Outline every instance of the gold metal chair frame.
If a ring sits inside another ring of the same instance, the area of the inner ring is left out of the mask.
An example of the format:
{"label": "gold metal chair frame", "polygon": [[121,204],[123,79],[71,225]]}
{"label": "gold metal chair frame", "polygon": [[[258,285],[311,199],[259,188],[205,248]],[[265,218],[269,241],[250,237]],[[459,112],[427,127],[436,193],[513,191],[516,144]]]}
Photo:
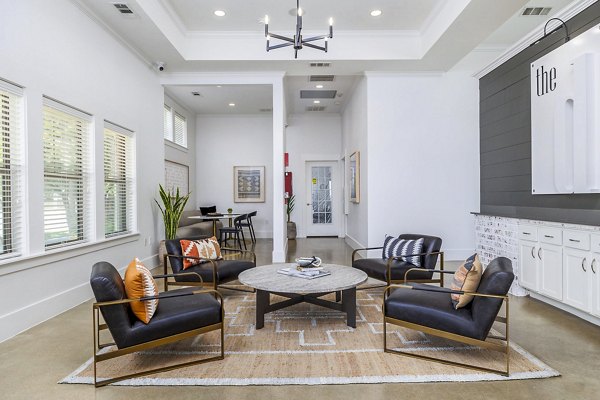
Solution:
{"label": "gold metal chair frame", "polygon": [[[427,290],[422,288],[416,288],[407,284],[406,276],[412,270],[419,270],[419,268],[407,270],[405,277],[405,284],[395,284],[387,286],[384,292],[384,298],[382,307],[383,317],[384,352],[408,356],[411,357],[485,372],[496,373],[507,377],[511,374],[509,365],[510,359],[509,324],[509,297],[506,295],[493,295],[474,292],[469,292],[449,290],[442,292],[438,290],[429,290],[441,293],[454,294],[464,294],[479,297],[484,297],[502,299],[505,304],[505,317],[497,316],[494,321],[505,324],[505,332],[504,336],[488,335],[486,339],[497,339],[501,343],[495,343],[485,340],[481,340],[444,331],[405,321],[392,318],[386,316],[385,301],[391,289],[395,288],[413,290]],[[499,352],[505,353],[506,366],[505,370],[499,370],[437,358],[387,348],[387,325],[388,323],[422,332],[423,333]],[[446,273],[454,273],[451,271],[445,271],[435,270],[435,272]]]}
{"label": "gold metal chair frame", "polygon": [[[249,290],[226,285],[218,285],[216,277],[217,275],[217,265],[213,260],[205,258],[199,257],[168,254],[165,254],[163,258],[163,267],[164,275],[168,275],[168,258],[171,257],[181,259],[187,259],[202,260],[211,264],[212,270],[212,282],[184,281],[174,281],[176,280],[169,281],[166,277],[163,279],[165,290],[168,290],[168,286],[189,286],[212,287],[213,290],[217,290],[219,287],[231,290],[254,293],[255,289]],[[221,250],[237,252],[243,254],[250,254],[252,257],[252,261],[256,267],[256,255],[253,251],[236,249],[224,247],[221,247]],[[170,274],[170,277],[180,276],[184,275],[184,271],[178,274]]]}
{"label": "gold metal chair frame", "polygon": [[[223,298],[216,290],[204,289],[173,296],[157,296],[145,297],[134,299],[126,299],[103,302],[95,302],[92,309],[93,317],[94,347],[93,366],[94,384],[96,388],[104,386],[119,381],[190,366],[224,359],[224,317]],[[219,323],[196,329],[163,338],[132,346],[103,353],[99,353],[100,350],[109,346],[115,345],[115,343],[100,343],[100,332],[109,328],[106,323],[100,323],[100,308],[106,306],[130,303],[136,301],[147,301],[155,299],[210,293],[220,300],[221,306],[221,322]],[[140,351],[175,342],[191,337],[220,329],[221,333],[220,348],[220,355],[199,360],[185,362],[148,370],[119,376],[103,380],[99,382],[97,379],[97,364],[103,361]],[[173,274],[164,274],[169,276],[158,275],[154,278],[165,278],[173,276]],[[202,283],[199,275],[190,271],[188,274],[196,275],[200,278],[200,282],[195,283]]]}
{"label": "gold metal chair frame", "polygon": [[[438,251],[436,252],[430,252],[420,253],[398,256],[391,257],[387,259],[387,272],[386,276],[387,280],[386,284],[379,285],[360,288],[356,290],[365,289],[371,289],[381,287],[386,287],[390,285],[404,282],[405,284],[407,279],[401,280],[391,280],[392,261],[399,260],[408,257],[438,255],[440,256],[440,263],[439,270],[431,270],[424,268],[414,268],[410,269],[425,272],[444,270],[444,251]],[[407,282],[422,283],[438,283],[441,288],[444,284],[444,275],[442,272],[439,279],[420,279],[410,280]],[[375,247],[355,249],[352,254],[352,265],[356,258],[356,254],[361,251],[375,250],[379,250],[383,249],[383,246],[379,247]],[[405,277],[406,279],[406,272]]]}

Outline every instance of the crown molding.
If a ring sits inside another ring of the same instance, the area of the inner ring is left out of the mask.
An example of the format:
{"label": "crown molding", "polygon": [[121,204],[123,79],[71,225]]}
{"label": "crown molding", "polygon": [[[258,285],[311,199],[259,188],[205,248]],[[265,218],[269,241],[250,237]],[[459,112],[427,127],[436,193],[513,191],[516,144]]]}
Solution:
{"label": "crown molding", "polygon": [[[481,78],[498,67],[523,50],[530,46],[530,44],[543,37],[545,21],[508,49],[492,62],[475,74],[473,76],[478,79]],[[559,18],[565,21],[567,21],[597,1],[598,0],[577,0],[568,5],[551,17],[554,18]]]}

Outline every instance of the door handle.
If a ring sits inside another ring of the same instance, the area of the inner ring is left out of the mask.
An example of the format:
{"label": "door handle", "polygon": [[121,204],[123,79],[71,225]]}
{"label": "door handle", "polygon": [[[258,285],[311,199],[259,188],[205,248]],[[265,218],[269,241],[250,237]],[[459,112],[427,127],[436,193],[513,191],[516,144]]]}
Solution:
{"label": "door handle", "polygon": [[541,247],[539,248],[537,254],[538,252],[538,257],[541,261],[542,258],[541,257],[540,250],[541,252]]}
{"label": "door handle", "polygon": [[585,264],[587,260],[587,258],[584,258],[582,261],[581,265],[584,272],[587,272],[587,270],[585,266]]}
{"label": "door handle", "polygon": [[532,258],[536,259],[535,258],[535,254],[534,253],[535,247],[532,247],[531,252]]}
{"label": "door handle", "polygon": [[312,204],[308,203],[305,205],[309,206]]}
{"label": "door handle", "polygon": [[596,259],[593,259],[592,263],[591,264],[591,268],[593,273],[596,274],[596,270],[595,270],[594,266],[596,263]]}

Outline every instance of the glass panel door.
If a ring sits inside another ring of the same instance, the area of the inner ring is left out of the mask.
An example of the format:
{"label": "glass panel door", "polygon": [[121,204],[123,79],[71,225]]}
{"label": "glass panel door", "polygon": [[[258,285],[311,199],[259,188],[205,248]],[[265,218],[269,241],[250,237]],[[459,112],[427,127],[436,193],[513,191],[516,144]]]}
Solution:
{"label": "glass panel door", "polygon": [[313,224],[333,224],[332,197],[332,168],[328,166],[314,166],[311,168],[312,174],[311,173],[312,183],[311,189],[312,205],[312,218]]}

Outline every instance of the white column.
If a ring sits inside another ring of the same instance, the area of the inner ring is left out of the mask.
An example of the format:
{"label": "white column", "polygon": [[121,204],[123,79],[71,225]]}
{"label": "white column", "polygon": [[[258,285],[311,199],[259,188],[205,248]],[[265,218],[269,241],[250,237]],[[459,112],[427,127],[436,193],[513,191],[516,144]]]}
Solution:
{"label": "white column", "polygon": [[284,136],[286,110],[283,83],[283,77],[273,80],[273,183],[273,245],[272,262],[285,262],[287,246],[287,237],[284,202],[284,162],[285,140]]}

